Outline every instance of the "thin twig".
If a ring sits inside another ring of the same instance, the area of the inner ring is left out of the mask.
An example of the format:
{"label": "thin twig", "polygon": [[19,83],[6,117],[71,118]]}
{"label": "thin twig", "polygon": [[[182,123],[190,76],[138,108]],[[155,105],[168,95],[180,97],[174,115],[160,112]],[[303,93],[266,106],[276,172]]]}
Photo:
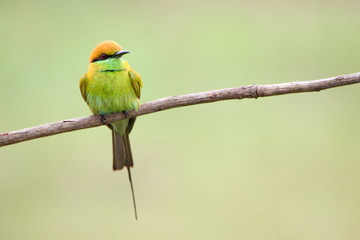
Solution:
{"label": "thin twig", "polygon": [[[255,98],[294,93],[318,91],[335,87],[353,84],[360,82],[360,72],[340,76],[317,80],[297,82],[284,83],[268,85],[251,85],[232,88],[222,89],[205,92],[168,97],[149,102],[142,104],[140,108],[137,112],[131,110],[128,114],[128,118],[139,116],[169,109],[179,107],[232,99]],[[77,118],[37,126],[7,133],[0,133],[0,146],[4,146],[42,137],[88,128],[99,126],[104,124],[98,116],[89,116],[85,117]],[[105,116],[108,123],[124,119],[126,117],[121,113]]]}

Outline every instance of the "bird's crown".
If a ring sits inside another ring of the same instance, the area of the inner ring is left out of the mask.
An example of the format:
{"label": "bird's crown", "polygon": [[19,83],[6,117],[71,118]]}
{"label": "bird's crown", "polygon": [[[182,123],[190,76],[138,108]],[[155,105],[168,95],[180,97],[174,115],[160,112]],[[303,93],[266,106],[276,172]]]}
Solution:
{"label": "bird's crown", "polygon": [[90,62],[94,62],[99,60],[103,60],[107,59],[108,56],[112,56],[113,55],[117,52],[122,50],[122,47],[114,41],[105,41],[100,43],[92,50],[89,60]]}

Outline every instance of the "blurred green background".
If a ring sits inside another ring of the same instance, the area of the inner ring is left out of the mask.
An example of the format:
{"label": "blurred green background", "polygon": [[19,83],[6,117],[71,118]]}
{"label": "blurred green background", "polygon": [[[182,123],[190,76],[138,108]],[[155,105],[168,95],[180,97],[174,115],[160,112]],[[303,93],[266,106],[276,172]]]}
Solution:
{"label": "blurred green background", "polygon": [[[0,239],[150,239],[293,239],[360,239],[360,145],[359,84],[313,93],[307,93],[238,101],[225,101],[170,110],[139,117],[131,137],[135,166],[133,174],[140,221],[134,220],[130,189],[126,172],[112,172],[111,132],[103,126],[30,141],[0,148]],[[144,83],[142,103],[168,96],[252,84],[266,84],[316,79],[360,71],[360,3],[356,1],[163,1],[0,1],[0,8],[0,82],[0,132],[15,130],[60,120],[91,115],[79,92],[78,79],[87,69],[89,54],[95,45],[104,40],[115,40],[132,53],[124,57],[142,76]]]}

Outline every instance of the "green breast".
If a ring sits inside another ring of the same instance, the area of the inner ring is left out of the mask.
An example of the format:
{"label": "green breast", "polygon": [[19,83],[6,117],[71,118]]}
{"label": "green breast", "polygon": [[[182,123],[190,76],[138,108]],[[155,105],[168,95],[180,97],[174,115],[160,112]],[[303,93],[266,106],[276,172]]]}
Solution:
{"label": "green breast", "polygon": [[123,111],[133,110],[137,110],[139,106],[139,100],[136,96],[133,89],[129,75],[127,69],[122,71],[99,71],[94,74],[92,81],[90,81],[87,87],[87,101],[90,108],[94,114],[106,114],[115,113]]}

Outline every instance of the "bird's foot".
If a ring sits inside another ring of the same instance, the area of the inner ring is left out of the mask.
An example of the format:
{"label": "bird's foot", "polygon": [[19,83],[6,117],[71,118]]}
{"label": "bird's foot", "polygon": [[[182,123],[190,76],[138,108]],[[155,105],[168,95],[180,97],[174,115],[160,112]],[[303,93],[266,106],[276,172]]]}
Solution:
{"label": "bird's foot", "polygon": [[104,115],[99,115],[99,117],[102,123],[106,124],[104,125],[109,125]]}
{"label": "bird's foot", "polygon": [[126,111],[122,111],[123,114],[126,119],[129,118],[129,113]]}

